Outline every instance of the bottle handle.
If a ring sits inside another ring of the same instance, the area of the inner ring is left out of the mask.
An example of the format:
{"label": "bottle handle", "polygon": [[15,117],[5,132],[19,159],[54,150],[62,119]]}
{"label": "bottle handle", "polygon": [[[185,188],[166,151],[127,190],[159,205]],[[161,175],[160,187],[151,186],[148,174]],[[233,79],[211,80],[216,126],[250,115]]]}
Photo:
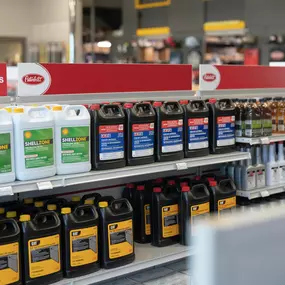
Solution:
{"label": "bottle handle", "polygon": [[2,221],[2,224],[6,225],[6,229],[8,224],[9,225],[10,224],[13,228],[15,232],[15,234],[21,233],[20,232],[20,231],[16,221],[13,219],[6,219]]}
{"label": "bottle handle", "polygon": [[40,218],[52,217],[53,221],[54,219],[55,224],[60,224],[60,221],[58,215],[54,212],[50,211],[48,212],[43,212],[37,213],[35,217],[34,216],[34,220],[37,224],[39,222]]}
{"label": "bottle handle", "polygon": [[37,107],[32,107],[29,109],[27,114],[32,117],[32,114],[36,112],[43,112],[47,114],[50,112],[49,109],[48,109],[44,106],[39,106]]}
{"label": "bottle handle", "polygon": [[88,210],[90,210],[92,213],[94,218],[95,216],[96,218],[96,212],[97,214],[95,207],[92,205],[80,205],[78,206],[74,209],[74,213],[78,216],[82,216],[78,213],[81,211],[83,211],[85,214],[86,212],[84,211]]}
{"label": "bottle handle", "polygon": [[[124,198],[119,198],[121,199],[117,199],[113,201],[112,201],[110,205],[112,209],[116,209],[115,206],[115,205],[119,204],[126,205],[129,211],[132,211],[133,209],[129,201],[128,200]],[[126,213],[121,213],[124,214]]]}
{"label": "bottle handle", "polygon": [[67,115],[69,111],[78,111],[80,112],[76,112],[77,116],[83,116],[85,112],[88,112],[86,108],[87,107],[85,107],[82,105],[69,105],[65,107],[64,110],[64,111]]}

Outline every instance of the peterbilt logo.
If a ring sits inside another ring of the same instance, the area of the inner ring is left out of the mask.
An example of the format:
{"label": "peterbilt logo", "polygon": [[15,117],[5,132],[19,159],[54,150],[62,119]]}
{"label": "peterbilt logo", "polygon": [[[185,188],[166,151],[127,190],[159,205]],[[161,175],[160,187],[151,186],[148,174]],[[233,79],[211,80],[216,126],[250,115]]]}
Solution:
{"label": "peterbilt logo", "polygon": [[214,82],[212,81],[216,80],[216,75],[212,73],[207,73],[203,75],[203,80],[209,82]]}
{"label": "peterbilt logo", "polygon": [[28,74],[24,76],[23,75],[22,80],[23,82],[30,85],[37,85],[42,83],[46,80],[45,79],[42,75],[38,74]]}

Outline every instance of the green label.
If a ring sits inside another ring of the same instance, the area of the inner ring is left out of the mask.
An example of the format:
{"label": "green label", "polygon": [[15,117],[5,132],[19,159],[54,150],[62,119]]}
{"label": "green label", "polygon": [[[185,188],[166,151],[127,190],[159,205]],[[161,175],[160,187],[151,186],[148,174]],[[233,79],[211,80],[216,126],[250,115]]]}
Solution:
{"label": "green label", "polygon": [[12,172],[12,166],[11,147],[10,133],[3,133],[1,134],[0,135],[0,174]]}
{"label": "green label", "polygon": [[24,131],[24,143],[25,165],[26,168],[34,168],[45,167],[54,165],[54,156],[53,133],[53,128],[46,128],[48,129],[28,130]]}
{"label": "green label", "polygon": [[263,122],[262,126],[263,124],[263,128],[270,128],[271,130],[272,126],[272,120],[268,119],[264,119]]}
{"label": "green label", "polygon": [[83,127],[65,127],[61,128],[61,157],[62,163],[70,163],[89,162],[89,129],[88,125]]}

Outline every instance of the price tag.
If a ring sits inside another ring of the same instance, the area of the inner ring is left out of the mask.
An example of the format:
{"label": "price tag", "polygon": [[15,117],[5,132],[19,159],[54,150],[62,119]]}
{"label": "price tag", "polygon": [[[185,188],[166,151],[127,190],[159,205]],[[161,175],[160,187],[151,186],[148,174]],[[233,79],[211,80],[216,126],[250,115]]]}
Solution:
{"label": "price tag", "polygon": [[11,186],[7,186],[5,187],[1,187],[0,190],[0,196],[10,196],[14,194],[13,191],[12,187]]}
{"label": "price tag", "polygon": [[43,182],[38,182],[37,185],[39,190],[48,190],[53,189],[53,186],[51,182],[49,181],[45,181]]}
{"label": "price tag", "polygon": [[182,162],[180,163],[176,163],[177,170],[184,170],[188,169],[187,164],[188,163]]}
{"label": "price tag", "polygon": [[270,144],[270,142],[269,137],[261,137],[260,140],[261,144]]}
{"label": "price tag", "polygon": [[262,197],[266,197],[270,196],[269,192],[265,190],[263,191],[260,192],[260,193]]}

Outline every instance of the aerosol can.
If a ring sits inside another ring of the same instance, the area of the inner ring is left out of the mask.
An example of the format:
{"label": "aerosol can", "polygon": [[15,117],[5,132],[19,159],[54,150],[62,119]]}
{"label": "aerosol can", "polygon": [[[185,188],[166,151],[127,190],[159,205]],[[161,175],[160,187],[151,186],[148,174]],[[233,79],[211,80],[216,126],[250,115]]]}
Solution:
{"label": "aerosol can", "polygon": [[[251,190],[255,188],[256,188],[256,170],[254,166],[252,164],[252,159],[250,158],[248,159],[247,159],[245,164],[242,167],[241,174],[241,178],[242,190]],[[251,148],[249,145],[245,148],[247,152],[251,152]]]}
{"label": "aerosol can", "polygon": [[[257,188],[261,188],[265,187],[265,165],[262,163],[261,158],[261,150],[260,145],[257,145],[255,149],[255,153],[256,163],[255,167],[256,171],[256,186]],[[285,169],[285,162],[283,159],[284,163],[284,171]]]}
{"label": "aerosol can", "polygon": [[284,154],[284,150],[283,141],[279,142],[278,143],[278,158],[279,170],[280,182],[284,182],[285,180],[285,165]]}
{"label": "aerosol can", "polygon": [[270,143],[269,150],[269,159],[267,164],[266,165],[266,185],[269,186],[274,185],[279,183],[280,179],[279,163],[275,161],[275,143]]}

